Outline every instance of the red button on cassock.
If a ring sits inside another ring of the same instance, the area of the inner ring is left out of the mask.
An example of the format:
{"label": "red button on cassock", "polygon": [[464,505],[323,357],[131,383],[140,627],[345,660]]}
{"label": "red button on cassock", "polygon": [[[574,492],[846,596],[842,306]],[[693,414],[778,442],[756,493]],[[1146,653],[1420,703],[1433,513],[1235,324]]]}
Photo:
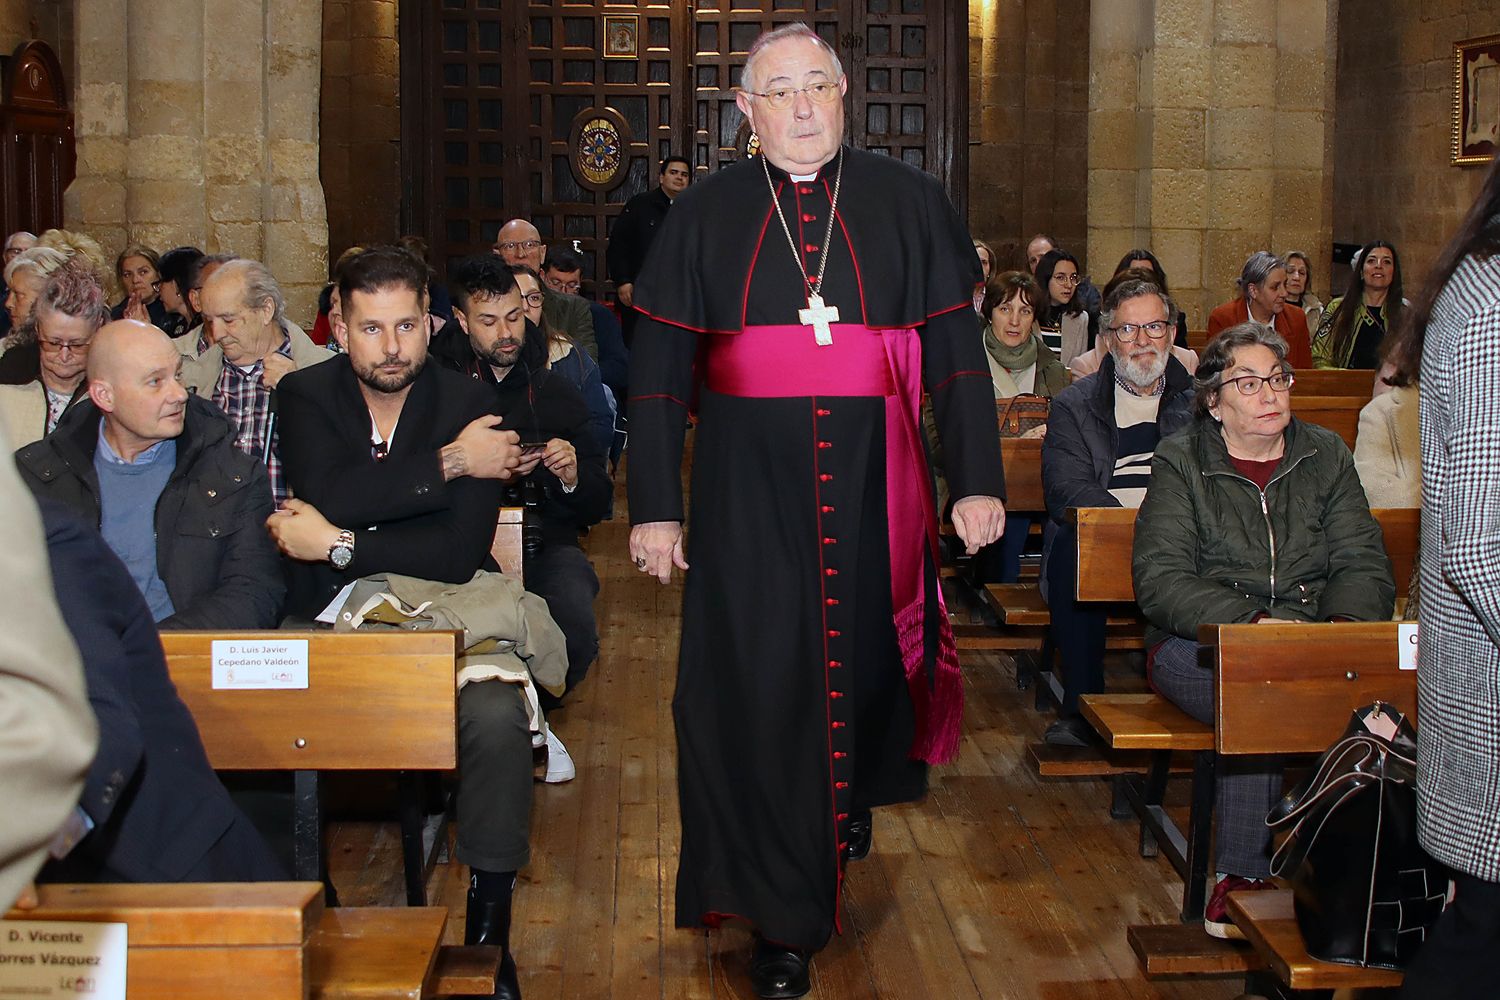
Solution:
{"label": "red button on cassock", "polygon": [[827,636],[836,638],[841,636],[841,631],[837,630],[828,630]]}
{"label": "red button on cassock", "polygon": [[846,782],[836,782],[835,787],[840,790],[847,789],[849,784]]}
{"label": "red button on cassock", "polygon": [[835,512],[835,507],[828,505],[824,505],[820,508],[822,513],[831,513]]}
{"label": "red button on cassock", "polygon": [[810,213],[802,213],[802,221],[809,223],[815,221],[816,217]]}
{"label": "red button on cassock", "polygon": [[828,482],[832,481],[833,477],[831,474],[820,474],[818,478],[822,482]]}
{"label": "red button on cassock", "polygon": [[806,253],[812,254],[817,252],[819,248],[816,244],[807,243],[804,247]]}
{"label": "red button on cassock", "polygon": [[817,416],[824,417],[831,415],[831,410],[821,408],[816,411]]}
{"label": "red button on cassock", "polygon": [[832,443],[827,441],[819,441],[816,446],[820,449],[826,449],[832,447]]}
{"label": "red button on cassock", "polygon": [[835,751],[833,755],[834,759],[844,759],[848,757],[848,754],[845,752],[839,752]]}
{"label": "red button on cassock", "polygon": [[822,540],[824,545],[833,545],[837,544],[837,539],[830,537],[826,537]]}
{"label": "red button on cassock", "polygon": [[840,691],[830,691],[829,694],[830,698],[834,699],[838,699],[844,697],[844,693]]}
{"label": "red button on cassock", "polygon": [[828,661],[828,666],[834,669],[841,668],[843,665],[841,661],[835,660]]}
{"label": "red button on cassock", "polygon": [[830,727],[836,730],[846,727],[846,723],[842,722],[833,722]]}
{"label": "red button on cassock", "polygon": [[825,575],[831,577],[839,575],[839,570],[831,568],[827,568],[825,571]]}
{"label": "red button on cassock", "polygon": [[828,606],[837,606],[840,602],[836,599],[832,598],[828,598],[824,603]]}
{"label": "red button on cassock", "polygon": [[836,816],[837,821],[843,822],[848,819],[848,813],[837,813]]}
{"label": "red button on cassock", "polygon": [[799,188],[799,192],[805,195],[813,193],[813,188],[808,185],[801,185]]}

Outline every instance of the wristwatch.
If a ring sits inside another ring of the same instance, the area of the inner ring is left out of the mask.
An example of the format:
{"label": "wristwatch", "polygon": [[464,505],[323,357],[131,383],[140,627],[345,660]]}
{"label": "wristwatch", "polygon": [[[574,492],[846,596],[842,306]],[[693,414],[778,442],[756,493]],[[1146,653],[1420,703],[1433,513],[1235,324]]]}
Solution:
{"label": "wristwatch", "polygon": [[346,569],[350,564],[353,558],[355,537],[353,532],[348,529],[341,529],[336,540],[329,550],[329,561],[333,567],[338,570]]}

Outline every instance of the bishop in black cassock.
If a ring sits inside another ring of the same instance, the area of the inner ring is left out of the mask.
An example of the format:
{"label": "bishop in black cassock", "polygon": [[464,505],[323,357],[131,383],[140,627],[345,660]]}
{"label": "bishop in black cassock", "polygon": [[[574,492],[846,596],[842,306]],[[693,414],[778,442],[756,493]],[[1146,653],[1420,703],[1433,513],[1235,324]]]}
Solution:
{"label": "bishop in black cassock", "polygon": [[[840,146],[842,111],[826,164],[800,179],[775,165],[775,142],[760,128],[769,158],[751,157],[703,180],[679,196],[636,283],[635,302],[642,315],[631,371],[629,497],[636,565],[663,578],[671,572],[661,551],[645,546],[642,526],[686,520],[680,475],[686,417],[696,407],[690,534],[678,681],[674,699],[683,833],[676,902],[679,927],[714,926],[730,916],[748,919],[763,938],[807,953],[822,948],[839,922],[839,893],[850,817],[875,806],[917,799],[925,793],[927,765],[956,755],[961,694],[956,652],[938,591],[935,520],[918,425],[919,388],[929,391],[952,471],[954,497],[977,498],[989,517],[979,535],[1000,530],[1003,477],[991,387],[971,302],[980,269],[970,236],[935,179],[898,161]],[[839,312],[825,347],[801,321],[831,231],[821,299]],[[772,201],[773,190],[809,279],[804,279]]]}

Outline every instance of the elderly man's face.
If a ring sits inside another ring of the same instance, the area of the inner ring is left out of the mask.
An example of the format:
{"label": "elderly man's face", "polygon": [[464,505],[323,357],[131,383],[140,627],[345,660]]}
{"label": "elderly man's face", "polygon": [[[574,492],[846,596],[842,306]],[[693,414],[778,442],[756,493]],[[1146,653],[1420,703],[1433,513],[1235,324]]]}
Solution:
{"label": "elderly man's face", "polygon": [[8,263],[23,251],[36,245],[37,239],[33,234],[26,232],[18,232],[10,235],[4,244],[3,253],[3,259],[0,259],[0,267]]}
{"label": "elderly man's face", "polygon": [[[1170,356],[1171,332],[1166,305],[1158,295],[1148,294],[1126,300],[1120,304],[1113,314],[1108,332],[1109,348],[1115,362],[1117,372],[1132,385],[1145,391],[1152,388],[1165,370]],[[1127,327],[1131,330],[1129,337],[1124,333]],[[1158,328],[1150,329],[1154,324],[1161,324]]]}
{"label": "elderly man's face", "polygon": [[[754,65],[754,78],[745,85],[761,94],[779,95],[771,97],[755,96],[747,90],[736,94],[737,104],[759,136],[762,152],[773,165],[794,174],[811,174],[835,157],[844,135],[843,95],[847,92],[847,78],[836,73],[831,55],[811,38],[793,37],[778,42],[759,52]],[[838,95],[824,104],[814,100],[807,88],[819,86],[835,86]],[[791,103],[781,110],[771,106],[789,94]]]}
{"label": "elderly man's face", "polygon": [[546,245],[541,241],[538,230],[531,224],[522,220],[513,220],[502,227],[492,248],[492,252],[500,256],[507,264],[514,265],[521,264],[540,271]]}
{"label": "elderly man's face", "polygon": [[1054,248],[1051,242],[1043,238],[1039,238],[1034,240],[1028,245],[1027,254],[1028,269],[1034,276],[1040,259]]}
{"label": "elderly man's face", "polygon": [[273,323],[275,308],[269,298],[254,307],[245,304],[246,286],[244,277],[234,271],[220,270],[202,288],[203,320],[208,329],[210,340],[223,351],[225,359],[231,364],[248,366],[263,358],[280,344],[281,332]]}

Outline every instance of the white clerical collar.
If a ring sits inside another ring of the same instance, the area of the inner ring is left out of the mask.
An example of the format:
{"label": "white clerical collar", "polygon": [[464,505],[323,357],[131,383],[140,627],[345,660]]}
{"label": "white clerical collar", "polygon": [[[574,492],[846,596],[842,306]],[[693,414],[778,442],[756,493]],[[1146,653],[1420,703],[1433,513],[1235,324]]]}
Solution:
{"label": "white clerical collar", "polygon": [[800,183],[815,181],[818,175],[816,172],[812,174],[804,175],[790,174],[790,179],[795,182]]}

